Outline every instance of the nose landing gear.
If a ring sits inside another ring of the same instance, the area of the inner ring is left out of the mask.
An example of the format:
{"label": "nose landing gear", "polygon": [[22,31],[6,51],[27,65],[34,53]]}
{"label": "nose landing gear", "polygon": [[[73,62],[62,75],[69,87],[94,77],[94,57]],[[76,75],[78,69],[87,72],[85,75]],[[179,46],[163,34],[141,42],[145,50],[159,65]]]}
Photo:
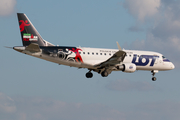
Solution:
{"label": "nose landing gear", "polygon": [[152,81],[156,81],[156,77],[152,77]]}
{"label": "nose landing gear", "polygon": [[158,78],[154,77],[157,72],[158,74],[158,70],[153,70],[151,71],[153,78],[152,76],[152,81],[156,81],[157,79]]}

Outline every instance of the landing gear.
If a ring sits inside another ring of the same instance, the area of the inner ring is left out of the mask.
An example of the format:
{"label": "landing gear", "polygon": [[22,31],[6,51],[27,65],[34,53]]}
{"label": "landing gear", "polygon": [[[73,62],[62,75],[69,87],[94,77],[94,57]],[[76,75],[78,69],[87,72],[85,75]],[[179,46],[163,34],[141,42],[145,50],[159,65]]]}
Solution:
{"label": "landing gear", "polygon": [[153,76],[152,81],[156,81],[156,77],[154,77]]}
{"label": "landing gear", "polygon": [[103,77],[107,77],[109,75],[107,71],[106,70],[102,72],[101,75]]}
{"label": "landing gear", "polygon": [[157,78],[153,76],[157,73],[159,72],[157,70],[153,70],[151,71],[153,78],[152,76],[152,81],[156,81],[157,79]]}
{"label": "landing gear", "polygon": [[92,78],[93,76],[92,72],[90,71],[86,73],[86,77],[88,78]]}

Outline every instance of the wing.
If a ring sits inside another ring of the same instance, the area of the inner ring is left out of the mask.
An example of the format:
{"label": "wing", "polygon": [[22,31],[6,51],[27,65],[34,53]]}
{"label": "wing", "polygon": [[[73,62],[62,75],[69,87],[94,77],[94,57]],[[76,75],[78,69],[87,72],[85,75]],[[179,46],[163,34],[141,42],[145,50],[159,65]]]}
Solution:
{"label": "wing", "polygon": [[113,66],[120,63],[121,61],[122,63],[126,55],[126,52],[122,51],[124,50],[120,50],[118,51],[111,57],[107,60],[94,66],[95,67],[100,68],[104,68],[108,67]]}

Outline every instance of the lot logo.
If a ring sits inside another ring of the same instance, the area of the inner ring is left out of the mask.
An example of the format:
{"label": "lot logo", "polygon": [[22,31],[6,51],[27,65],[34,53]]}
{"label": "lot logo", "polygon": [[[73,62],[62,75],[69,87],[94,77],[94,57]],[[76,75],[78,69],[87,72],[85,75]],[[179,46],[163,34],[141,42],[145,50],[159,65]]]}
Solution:
{"label": "lot logo", "polygon": [[133,69],[133,66],[130,66],[129,69]]}
{"label": "lot logo", "polygon": [[[147,55],[143,55],[139,56],[139,59],[137,55],[138,54],[134,54],[134,56],[132,62],[133,63],[138,66],[145,66],[149,64],[150,62],[150,66],[154,66],[156,59],[160,57],[159,56]],[[137,60],[138,58],[138,62]],[[151,59],[151,63],[150,61]]]}
{"label": "lot logo", "polygon": [[37,36],[33,36],[33,34],[24,33],[23,36],[23,41],[37,41],[38,39],[38,37]]}

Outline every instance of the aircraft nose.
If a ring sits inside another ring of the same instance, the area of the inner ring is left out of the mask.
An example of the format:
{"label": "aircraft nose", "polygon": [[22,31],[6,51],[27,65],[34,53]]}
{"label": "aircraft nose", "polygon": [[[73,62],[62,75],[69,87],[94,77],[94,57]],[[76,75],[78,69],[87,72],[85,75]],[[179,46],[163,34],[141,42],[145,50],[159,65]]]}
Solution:
{"label": "aircraft nose", "polygon": [[175,67],[173,63],[171,63],[171,69],[174,69]]}

